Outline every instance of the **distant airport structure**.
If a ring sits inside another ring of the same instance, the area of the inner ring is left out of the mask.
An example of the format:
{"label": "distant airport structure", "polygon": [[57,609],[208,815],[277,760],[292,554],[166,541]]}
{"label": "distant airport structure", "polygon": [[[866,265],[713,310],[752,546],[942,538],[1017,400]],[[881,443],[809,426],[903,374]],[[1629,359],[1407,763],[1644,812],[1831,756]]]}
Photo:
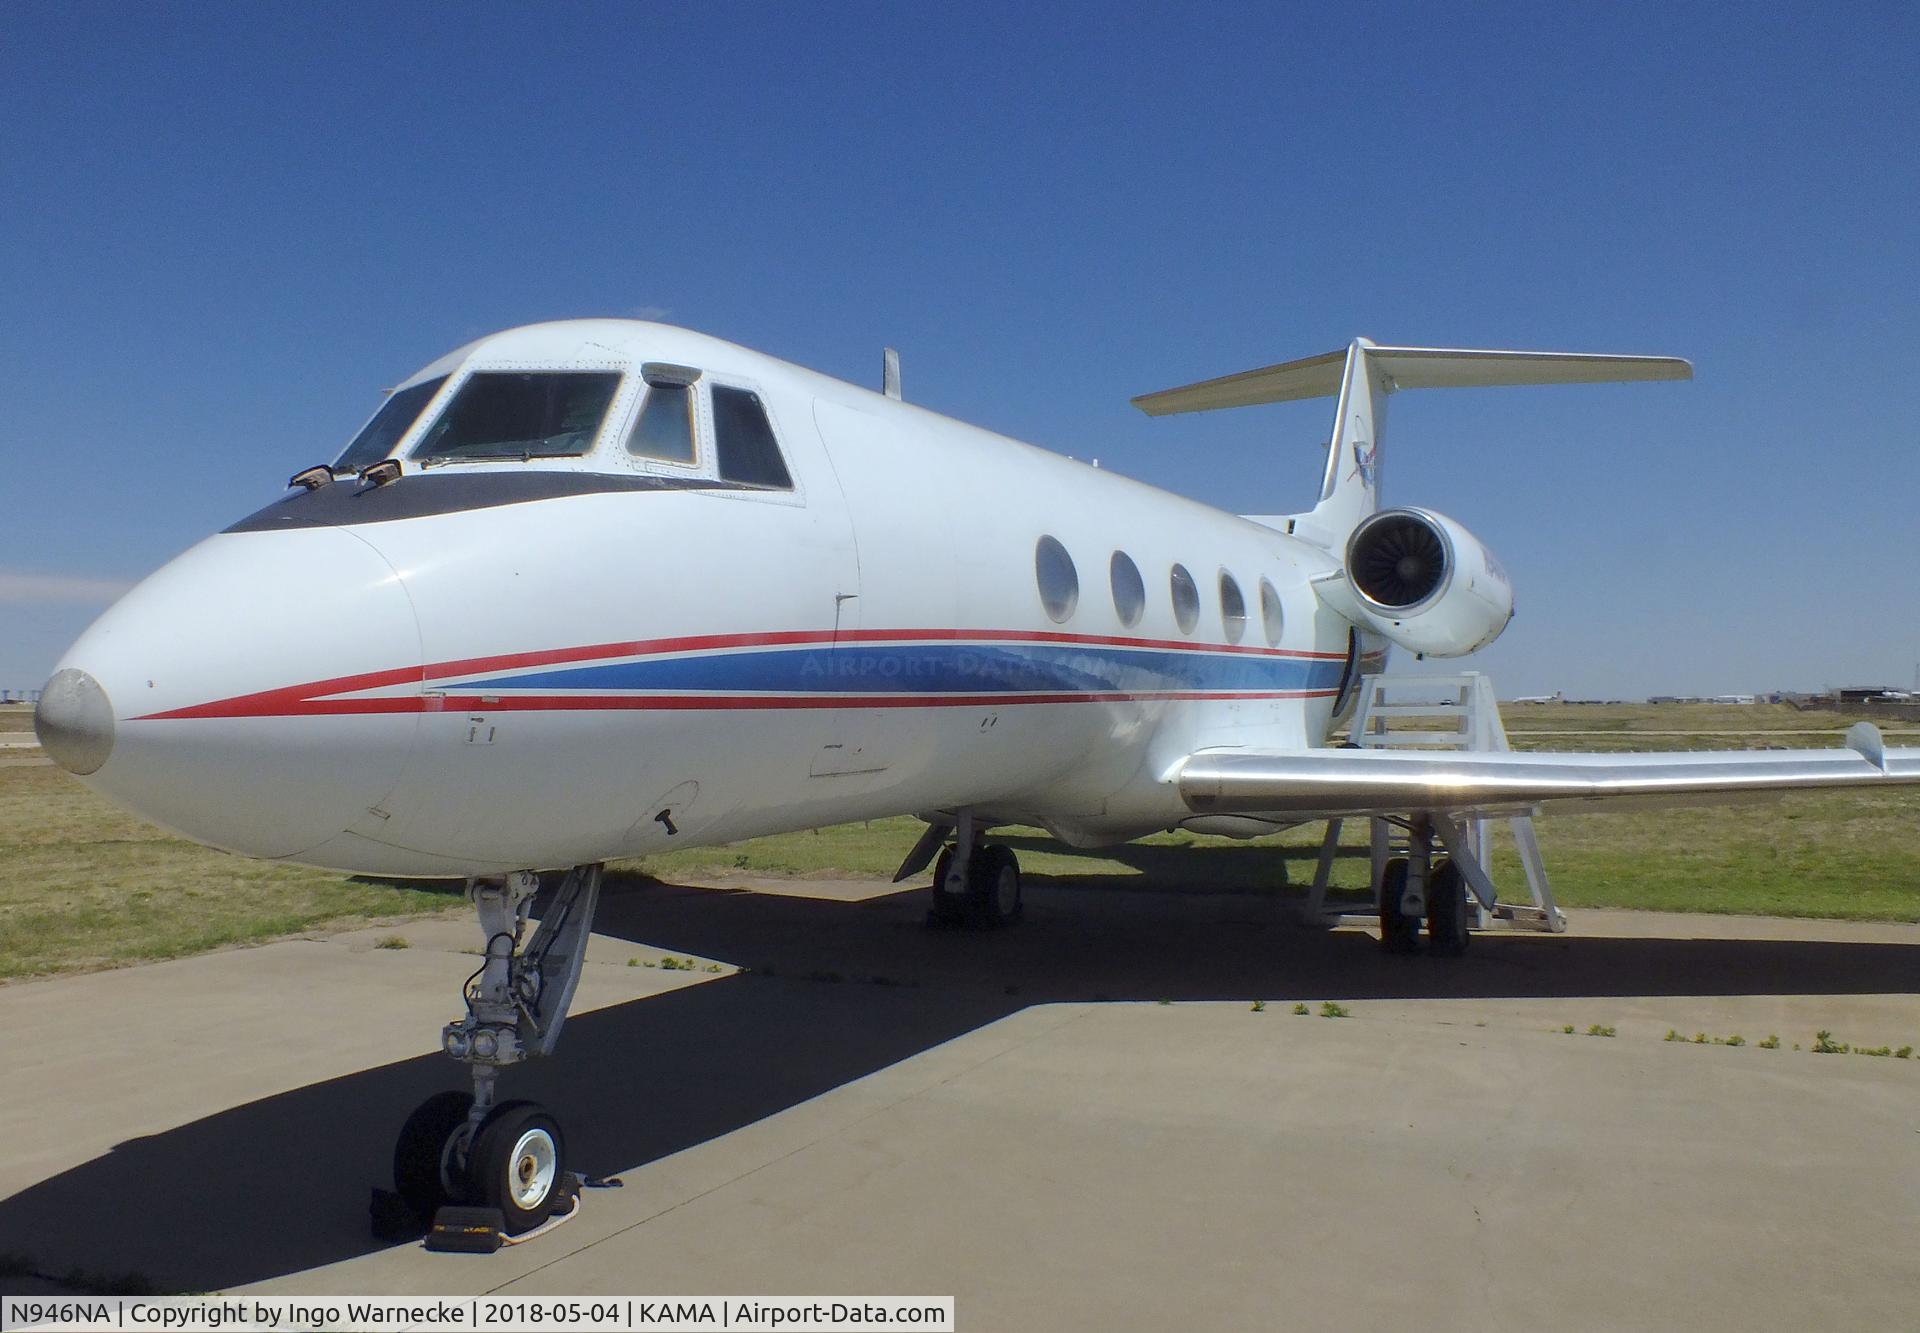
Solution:
{"label": "distant airport structure", "polygon": [[37,703],[41,693],[39,689],[16,689],[0,688],[0,704],[30,704]]}
{"label": "distant airport structure", "polygon": [[[1839,710],[1882,712],[1893,718],[1920,720],[1920,689],[1906,690],[1888,686],[1852,686],[1831,688],[1818,692],[1774,691],[1759,693],[1732,693],[1705,695],[1652,695],[1643,701],[1650,705],[1716,705],[1737,706],[1784,703],[1801,710]],[[1619,704],[1637,701],[1614,698],[1570,699],[1560,690],[1550,694],[1514,697],[1503,702],[1512,705],[1566,705]]]}
{"label": "distant airport structure", "polygon": [[1651,704],[1707,704],[1730,705],[1751,705],[1761,702],[1778,702],[1778,695],[1732,694],[1685,696],[1652,696],[1646,701]]}
{"label": "distant airport structure", "polygon": [[1817,692],[1775,691],[1757,694],[1734,694],[1687,696],[1652,696],[1646,701],[1653,705],[1676,704],[1704,704],[1740,705],[1784,703],[1802,711],[1827,710],[1876,714],[1892,720],[1920,720],[1920,691],[1911,691],[1885,686],[1851,686],[1830,688]]}
{"label": "distant airport structure", "polygon": [[1868,687],[1838,687],[1827,694],[1836,703],[1850,705],[1894,703],[1910,702],[1914,697],[1912,692],[1893,688],[1876,686]]}

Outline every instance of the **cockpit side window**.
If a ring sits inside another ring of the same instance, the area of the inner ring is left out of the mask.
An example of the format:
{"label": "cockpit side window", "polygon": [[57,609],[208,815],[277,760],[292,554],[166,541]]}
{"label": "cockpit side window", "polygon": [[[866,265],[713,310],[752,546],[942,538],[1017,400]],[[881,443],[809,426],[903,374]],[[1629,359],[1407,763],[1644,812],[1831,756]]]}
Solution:
{"label": "cockpit side window", "polygon": [[406,434],[447,379],[445,375],[394,391],[332,466],[337,473],[357,472],[390,456],[394,445]]}
{"label": "cockpit side window", "polygon": [[788,490],[794,487],[760,397],[748,390],[715,384],[712,389],[713,426],[720,479],[742,485]]}
{"label": "cockpit side window", "polygon": [[642,410],[628,438],[626,446],[628,453],[634,456],[682,464],[693,464],[696,460],[695,437],[692,417],[694,393],[690,385],[656,384],[650,387]]}
{"label": "cockpit side window", "polygon": [[512,372],[482,371],[469,376],[411,454],[416,461],[503,460],[579,456],[592,446],[621,380],[619,373],[571,371]]}

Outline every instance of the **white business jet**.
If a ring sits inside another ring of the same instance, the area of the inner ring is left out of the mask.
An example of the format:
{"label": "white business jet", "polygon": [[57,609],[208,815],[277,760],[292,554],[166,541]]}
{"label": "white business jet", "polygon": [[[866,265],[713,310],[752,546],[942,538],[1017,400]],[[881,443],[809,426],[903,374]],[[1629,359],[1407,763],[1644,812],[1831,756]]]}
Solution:
{"label": "white business jet", "polygon": [[1458,657],[1494,641],[1514,611],[1507,574],[1464,526],[1426,509],[1377,507],[1387,397],[1413,388],[1688,379],[1687,363],[1667,358],[1401,348],[1371,344],[1138,398],[1155,416],[1333,395],[1339,402],[1317,505],[1294,516],[1239,517],[902,402],[895,360],[875,393],[711,337],[652,323],[583,319],[485,337],[437,360],[398,386],[335,463],[296,474],[286,497],[196,546],[138,585],[79,638],[44,689],[35,726],[50,757],[106,796],[180,835],[242,854],[380,876],[464,878],[488,944],[443,1049],[472,1068],[472,1089],[431,1098],[409,1117],[396,1150],[397,1189],[422,1219],[449,1200],[500,1208],[511,1232],[538,1226],[568,1189],[563,1134],[546,1109],[494,1095],[503,1067],[552,1050],[576,984],[605,860],[855,820],[915,813],[930,826],[901,869],[904,878],[933,863],[933,916],[991,926],[1019,918],[1022,886],[1013,854],[983,837],[997,825],[1038,825],[1073,846],[1112,845],[1175,826],[1254,834],[1309,819],[1378,814],[1400,824],[1412,851],[1390,861],[1377,888],[1386,946],[1457,953],[1494,887],[1461,838],[1465,819],[1549,803],[1920,782],[1920,750],[1886,750],[1868,727],[1834,750],[1678,754],[1412,753],[1337,748],[1329,737],[1392,644],[1423,656]]}

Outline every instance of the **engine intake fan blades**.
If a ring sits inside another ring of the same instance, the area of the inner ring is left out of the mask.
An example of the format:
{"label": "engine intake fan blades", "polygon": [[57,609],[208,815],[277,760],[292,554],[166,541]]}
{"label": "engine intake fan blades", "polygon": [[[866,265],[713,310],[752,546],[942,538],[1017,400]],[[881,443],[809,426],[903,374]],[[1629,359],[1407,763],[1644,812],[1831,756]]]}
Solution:
{"label": "engine intake fan blades", "polygon": [[1451,555],[1445,538],[1438,526],[1417,513],[1403,510],[1378,512],[1357,527],[1349,544],[1347,564],[1349,576],[1360,593],[1379,607],[1400,610],[1420,605],[1443,587],[1448,575]]}

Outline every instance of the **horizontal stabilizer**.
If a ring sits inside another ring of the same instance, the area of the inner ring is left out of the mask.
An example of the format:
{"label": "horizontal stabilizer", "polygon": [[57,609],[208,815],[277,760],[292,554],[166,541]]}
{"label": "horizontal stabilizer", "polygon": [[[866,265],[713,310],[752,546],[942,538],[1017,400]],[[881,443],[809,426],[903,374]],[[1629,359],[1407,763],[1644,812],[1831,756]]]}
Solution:
{"label": "horizontal stabilizer", "polygon": [[[1401,389],[1566,384],[1691,379],[1693,370],[1686,360],[1672,357],[1433,348],[1389,347],[1362,344],[1378,390],[1387,394]],[[1157,416],[1334,396],[1341,391],[1348,351],[1344,350],[1239,373],[1135,397],[1131,402],[1149,415]]]}

